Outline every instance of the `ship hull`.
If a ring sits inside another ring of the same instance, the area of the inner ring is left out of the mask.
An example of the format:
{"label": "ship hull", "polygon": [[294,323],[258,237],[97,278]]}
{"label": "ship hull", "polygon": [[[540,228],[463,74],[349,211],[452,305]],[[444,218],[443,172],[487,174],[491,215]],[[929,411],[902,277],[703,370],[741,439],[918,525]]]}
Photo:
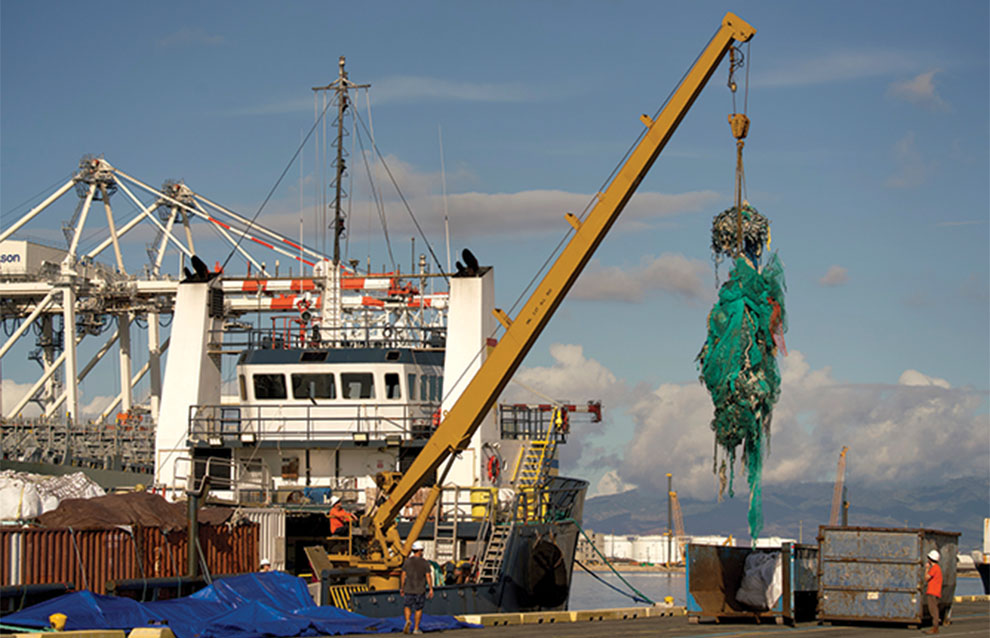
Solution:
{"label": "ship hull", "polygon": [[[572,520],[550,523],[534,523],[516,526],[508,544],[501,577],[497,582],[455,585],[436,587],[433,598],[426,601],[424,613],[432,615],[450,615],[567,610],[575,554],[580,528]],[[403,615],[404,599],[397,590],[352,592],[350,601],[351,611],[372,617],[391,617]],[[537,542],[550,539],[560,549],[563,574],[549,575],[538,565],[539,559],[532,554]]]}

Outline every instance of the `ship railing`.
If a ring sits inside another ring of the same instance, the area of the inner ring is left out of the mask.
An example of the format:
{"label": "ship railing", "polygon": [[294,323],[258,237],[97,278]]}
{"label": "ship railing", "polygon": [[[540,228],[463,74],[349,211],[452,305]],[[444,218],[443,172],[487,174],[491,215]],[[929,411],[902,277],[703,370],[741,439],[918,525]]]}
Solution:
{"label": "ship railing", "polygon": [[[498,419],[501,439],[520,440],[536,440],[545,439],[547,432],[551,427],[553,412],[525,405],[502,404],[498,405]],[[567,433],[560,429],[555,429],[553,434],[557,443],[566,443]]]}
{"label": "ship railing", "polygon": [[148,434],[154,431],[154,426],[148,420],[108,423],[85,421],[78,422],[62,418],[32,417],[0,421],[0,448],[5,459],[27,462],[42,462],[112,470],[148,471],[152,468],[154,437]]}
{"label": "ship railing", "polygon": [[213,446],[223,446],[236,440],[243,444],[255,444],[267,441],[351,440],[358,444],[374,441],[398,442],[416,439],[428,439],[435,427],[435,414],[439,405],[433,402],[375,403],[355,403],[335,402],[331,405],[322,404],[220,405],[194,405],[190,407],[188,434],[191,440],[208,443]]}
{"label": "ship railing", "polygon": [[229,329],[213,331],[212,337],[216,343],[223,343],[224,350],[249,349],[261,350],[274,349],[382,348],[402,348],[437,349],[445,347],[446,327],[408,326],[370,326],[322,328],[316,325],[304,325],[293,319],[288,325],[244,330]]}
{"label": "ship railing", "polygon": [[178,495],[189,489],[196,490],[205,476],[210,478],[209,485],[211,493],[239,503],[251,503],[268,504],[273,502],[273,483],[270,471],[266,464],[257,459],[246,461],[236,461],[219,457],[193,458],[183,456],[175,459],[173,481],[170,487],[173,495]]}
{"label": "ship railing", "polygon": [[563,477],[551,477],[542,485],[523,487],[516,490],[510,509],[506,514],[506,522],[521,523],[549,523],[567,519],[582,520],[584,500],[588,485],[588,481]]}

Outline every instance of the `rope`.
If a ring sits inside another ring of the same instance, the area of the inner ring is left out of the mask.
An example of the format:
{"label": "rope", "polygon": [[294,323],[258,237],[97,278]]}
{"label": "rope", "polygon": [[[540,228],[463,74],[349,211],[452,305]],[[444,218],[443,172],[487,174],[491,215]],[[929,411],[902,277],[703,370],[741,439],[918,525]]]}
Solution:
{"label": "rope", "polygon": [[642,598],[642,600],[649,604],[655,604],[654,601],[637,589],[621,575],[595,545],[591,539],[576,520],[571,518],[563,520],[574,524],[589,543],[602,560],[619,579],[628,587]]}
{"label": "rope", "polygon": [[590,575],[608,587],[617,592],[632,599],[635,602],[651,603],[652,601],[638,597],[622,590],[602,578],[589,568],[576,559],[573,561]]}
{"label": "rope", "polygon": [[80,552],[78,547],[73,528],[70,525],[69,529],[74,549],[77,557],[77,561],[80,567],[80,572],[82,576],[84,587],[84,589],[89,589],[88,582],[86,575],[85,565],[83,563]]}

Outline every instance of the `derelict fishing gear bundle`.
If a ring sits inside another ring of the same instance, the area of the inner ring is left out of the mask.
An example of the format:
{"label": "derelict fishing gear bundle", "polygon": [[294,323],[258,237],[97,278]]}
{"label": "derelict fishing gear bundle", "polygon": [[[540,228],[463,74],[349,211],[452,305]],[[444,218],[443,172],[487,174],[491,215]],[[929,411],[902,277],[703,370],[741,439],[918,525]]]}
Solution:
{"label": "derelict fishing gear bundle", "polygon": [[[769,220],[741,198],[745,187],[742,154],[749,121],[744,113],[733,113],[728,118],[737,143],[735,206],[715,216],[712,226],[711,248],[716,267],[725,258],[733,259],[733,268],[720,288],[718,298],[708,317],[707,339],[697,358],[701,380],[709,391],[714,405],[714,415],[711,426],[715,434],[714,470],[719,479],[719,501],[727,488],[730,497],[734,496],[733,484],[738,446],[742,446],[741,459],[750,490],[748,519],[750,535],[755,541],[763,528],[761,479],[764,454],[769,452],[772,410],[780,394],[780,375],[776,360],[777,351],[786,354],[783,333],[787,330],[784,303],[785,282],[782,264],[774,252],[764,264],[760,263],[770,243]],[[731,48],[729,85],[735,99],[734,71],[742,65],[742,52]],[[719,448],[723,457],[719,465]]]}

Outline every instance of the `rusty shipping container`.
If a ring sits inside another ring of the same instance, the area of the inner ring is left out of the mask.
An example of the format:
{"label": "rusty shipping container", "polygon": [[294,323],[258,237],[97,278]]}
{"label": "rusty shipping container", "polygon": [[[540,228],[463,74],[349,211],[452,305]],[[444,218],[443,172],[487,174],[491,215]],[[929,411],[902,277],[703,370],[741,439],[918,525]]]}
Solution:
{"label": "rusty shipping container", "polygon": [[[71,582],[78,588],[104,594],[107,581],[140,578],[157,578],[184,575],[186,571],[188,544],[186,531],[178,531],[167,534],[156,528],[119,528],[95,530],[48,529],[23,527],[0,529],[0,584],[5,586]],[[257,569],[258,557],[259,526],[253,522],[235,526],[199,526],[199,543],[204,561],[210,573],[225,574],[250,572]]]}
{"label": "rusty shipping container", "polygon": [[950,613],[955,591],[958,542],[959,533],[911,528],[822,527],[819,532],[819,563],[818,618],[822,621],[855,621],[903,623],[917,626],[931,619],[924,599],[926,578],[926,554],[934,548],[942,555],[939,562],[943,575],[943,587],[939,605],[940,615],[945,619]]}

